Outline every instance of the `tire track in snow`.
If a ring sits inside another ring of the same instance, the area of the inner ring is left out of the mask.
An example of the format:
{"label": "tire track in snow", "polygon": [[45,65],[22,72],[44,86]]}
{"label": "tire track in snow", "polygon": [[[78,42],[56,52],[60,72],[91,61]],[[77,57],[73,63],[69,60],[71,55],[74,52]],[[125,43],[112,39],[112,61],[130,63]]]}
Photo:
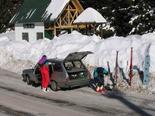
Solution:
{"label": "tire track in snow", "polygon": [[2,112],[4,114],[11,116],[36,116],[36,115],[26,112],[14,110],[14,109],[6,107],[2,105],[0,105],[0,112]]}
{"label": "tire track in snow", "polygon": [[61,107],[64,106],[68,108],[70,108],[74,110],[77,110],[92,113],[99,116],[103,116],[103,114],[108,115],[115,115],[118,111],[121,115],[121,113],[125,114],[123,113],[127,113],[120,110],[105,108],[96,108],[92,106],[85,106],[78,104],[72,103],[69,101],[57,99],[53,99],[45,97],[46,96],[41,96],[34,94],[22,91],[17,90],[12,88],[6,87],[0,85],[0,89],[1,89],[11,92],[17,93],[28,96],[33,97],[39,99],[48,101],[48,102],[56,104],[56,105]]}

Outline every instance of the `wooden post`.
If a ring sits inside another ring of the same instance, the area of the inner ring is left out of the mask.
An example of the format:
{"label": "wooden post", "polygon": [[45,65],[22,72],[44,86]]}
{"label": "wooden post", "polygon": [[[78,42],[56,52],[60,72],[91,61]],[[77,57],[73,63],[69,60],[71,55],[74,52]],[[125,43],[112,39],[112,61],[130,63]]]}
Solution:
{"label": "wooden post", "polygon": [[89,31],[89,35],[91,35],[91,27],[90,23],[88,29]]}
{"label": "wooden post", "polygon": [[56,27],[54,22],[54,36],[56,36]]}
{"label": "wooden post", "polygon": [[86,23],[86,36],[88,33],[88,28]]}
{"label": "wooden post", "polygon": [[93,33],[95,34],[96,31],[95,26],[95,22],[93,25]]}
{"label": "wooden post", "polygon": [[77,29],[79,32],[79,24],[77,24]]}
{"label": "wooden post", "polygon": [[73,29],[71,26],[71,34],[73,30]]}

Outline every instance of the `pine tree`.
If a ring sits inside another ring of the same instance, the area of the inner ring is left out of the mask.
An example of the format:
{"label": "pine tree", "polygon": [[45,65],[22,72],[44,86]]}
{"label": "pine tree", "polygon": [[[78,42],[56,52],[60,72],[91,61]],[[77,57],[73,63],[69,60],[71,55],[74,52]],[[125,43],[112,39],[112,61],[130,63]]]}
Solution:
{"label": "pine tree", "polygon": [[0,33],[6,31],[6,30],[9,26],[9,22],[13,16],[16,12],[16,11],[19,7],[23,1],[21,0],[0,0]]}
{"label": "pine tree", "polygon": [[142,34],[155,31],[155,10],[154,12],[155,6],[155,1],[153,0],[105,0],[101,1],[91,0],[83,0],[83,1],[86,5],[94,8],[98,10],[106,19],[110,24],[110,26],[114,28],[114,33],[119,36],[126,36],[132,34]]}
{"label": "pine tree", "polygon": [[135,19],[132,21],[133,31],[132,29],[131,34],[142,34],[155,31],[155,13],[153,9],[155,4],[154,4],[155,2],[153,2],[150,0],[151,1],[147,0],[137,0],[133,2],[135,3],[134,4],[135,8],[134,6],[133,11],[132,13],[136,16],[132,18]]}

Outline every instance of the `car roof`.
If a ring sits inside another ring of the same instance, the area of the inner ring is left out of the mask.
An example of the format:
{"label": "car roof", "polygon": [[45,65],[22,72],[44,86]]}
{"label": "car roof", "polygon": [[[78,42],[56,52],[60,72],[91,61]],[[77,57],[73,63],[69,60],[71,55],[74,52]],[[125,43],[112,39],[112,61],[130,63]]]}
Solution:
{"label": "car roof", "polygon": [[54,58],[52,59],[47,59],[47,61],[52,62],[63,62],[65,60],[61,59]]}
{"label": "car roof", "polygon": [[[67,62],[66,61],[65,59],[61,59],[53,58],[54,59],[50,58],[52,59],[47,59],[48,62],[61,62],[59,63],[63,62]],[[73,61],[78,61],[76,60],[75,60]],[[71,60],[70,59],[70,61],[71,61]]]}

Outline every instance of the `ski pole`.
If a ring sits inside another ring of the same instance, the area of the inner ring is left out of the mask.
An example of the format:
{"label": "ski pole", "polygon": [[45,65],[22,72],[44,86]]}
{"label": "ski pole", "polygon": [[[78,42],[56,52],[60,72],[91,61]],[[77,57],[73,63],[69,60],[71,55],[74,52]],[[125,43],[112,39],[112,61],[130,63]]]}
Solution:
{"label": "ski pole", "polygon": [[115,71],[115,81],[117,84],[118,73],[117,75],[118,71],[117,72],[118,68],[118,51],[116,51],[116,58]]}
{"label": "ski pole", "polygon": [[107,61],[108,72],[110,77],[110,79],[114,85],[114,80],[112,76],[112,74],[110,68],[109,61]]}
{"label": "ski pole", "polygon": [[130,76],[129,84],[131,87],[131,84],[133,76],[133,62],[132,64],[133,60],[133,47],[131,47],[131,51],[130,62],[130,67],[129,78]]}
{"label": "ski pole", "polygon": [[107,61],[108,72],[110,73],[110,70],[109,61]]}

